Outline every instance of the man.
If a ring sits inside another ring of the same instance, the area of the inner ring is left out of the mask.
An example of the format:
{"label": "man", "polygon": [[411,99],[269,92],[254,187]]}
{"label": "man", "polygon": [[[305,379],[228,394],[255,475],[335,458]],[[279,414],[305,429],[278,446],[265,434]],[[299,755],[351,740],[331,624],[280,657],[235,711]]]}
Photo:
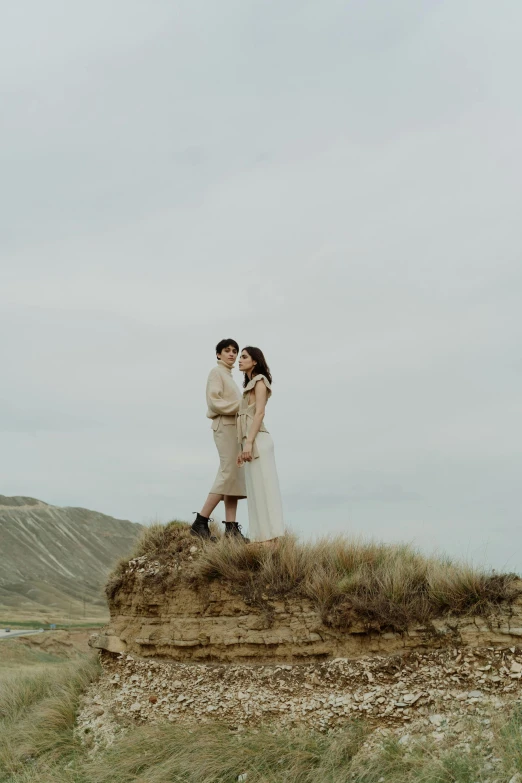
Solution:
{"label": "man", "polygon": [[232,370],[239,352],[239,347],[236,341],[231,339],[223,339],[216,345],[217,365],[209,374],[206,389],[207,407],[207,417],[211,419],[214,439],[220,457],[220,466],[213,486],[203,507],[196,517],[191,529],[191,534],[210,539],[209,520],[211,514],[220,501],[224,499],[225,509],[225,535],[238,537],[245,540],[236,521],[237,504],[239,499],[246,497],[244,470],[237,465],[237,457],[240,449],[236,429],[236,418],[242,394],[232,376]]}

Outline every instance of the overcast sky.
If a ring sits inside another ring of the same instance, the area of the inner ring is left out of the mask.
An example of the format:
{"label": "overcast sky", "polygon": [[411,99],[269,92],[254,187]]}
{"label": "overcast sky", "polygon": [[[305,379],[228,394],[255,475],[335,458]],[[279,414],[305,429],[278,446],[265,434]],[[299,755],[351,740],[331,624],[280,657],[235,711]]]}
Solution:
{"label": "overcast sky", "polygon": [[[205,383],[219,338],[230,337],[263,348],[275,379],[265,421],[274,438],[287,522],[301,536],[343,532],[434,548],[501,569],[522,570],[522,103],[520,99],[522,5],[516,0],[280,0],[176,0],[0,0],[1,194],[0,367],[0,493],[30,495],[58,505],[83,506],[140,522],[185,518],[200,509],[218,465],[205,405]],[[238,519],[247,526],[245,500]]]}

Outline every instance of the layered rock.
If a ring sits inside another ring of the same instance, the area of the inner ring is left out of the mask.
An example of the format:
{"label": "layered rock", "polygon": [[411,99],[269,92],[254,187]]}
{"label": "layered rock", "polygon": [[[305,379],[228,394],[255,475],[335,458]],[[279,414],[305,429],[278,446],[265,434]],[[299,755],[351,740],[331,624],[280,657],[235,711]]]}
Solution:
{"label": "layered rock", "polygon": [[142,557],[131,560],[111,594],[110,603],[111,623],[90,641],[93,647],[115,653],[125,652],[142,657],[165,658],[180,662],[266,662],[295,663],[334,658],[351,658],[377,654],[389,654],[411,649],[425,650],[450,646],[468,647],[516,645],[522,639],[522,596],[496,610],[488,616],[447,616],[435,619],[424,625],[414,626],[403,632],[381,631],[357,620],[342,628],[334,627],[325,621],[316,605],[306,598],[270,599],[266,594],[251,603],[238,593],[237,587],[221,579],[202,583],[185,577],[199,549],[193,545],[187,558],[174,558],[166,570],[164,563]]}

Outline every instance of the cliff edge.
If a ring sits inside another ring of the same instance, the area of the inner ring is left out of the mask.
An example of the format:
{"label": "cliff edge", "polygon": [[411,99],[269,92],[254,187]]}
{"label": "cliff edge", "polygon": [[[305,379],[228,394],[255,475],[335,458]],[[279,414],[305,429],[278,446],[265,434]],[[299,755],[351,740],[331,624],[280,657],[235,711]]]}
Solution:
{"label": "cliff edge", "polygon": [[180,662],[209,662],[294,663],[397,653],[406,650],[427,650],[448,647],[510,646],[519,643],[522,637],[522,582],[516,575],[485,573],[461,564],[426,557],[406,546],[353,542],[345,539],[325,540],[313,545],[302,545],[290,537],[274,549],[221,539],[217,544],[206,544],[190,535],[188,525],[175,522],[166,526],[154,525],[144,533],[133,559],[121,561],[106,586],[111,622],[90,641],[93,647],[112,653],[126,653],[143,658],[160,658]]}

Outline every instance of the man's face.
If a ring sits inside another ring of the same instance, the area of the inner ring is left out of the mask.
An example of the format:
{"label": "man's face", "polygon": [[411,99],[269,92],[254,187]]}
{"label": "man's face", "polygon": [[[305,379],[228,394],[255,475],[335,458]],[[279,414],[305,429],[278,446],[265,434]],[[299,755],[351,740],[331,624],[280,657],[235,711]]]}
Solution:
{"label": "man's face", "polygon": [[237,356],[237,349],[231,345],[224,348],[220,354],[218,354],[218,359],[224,362],[227,366],[231,368],[234,366]]}

